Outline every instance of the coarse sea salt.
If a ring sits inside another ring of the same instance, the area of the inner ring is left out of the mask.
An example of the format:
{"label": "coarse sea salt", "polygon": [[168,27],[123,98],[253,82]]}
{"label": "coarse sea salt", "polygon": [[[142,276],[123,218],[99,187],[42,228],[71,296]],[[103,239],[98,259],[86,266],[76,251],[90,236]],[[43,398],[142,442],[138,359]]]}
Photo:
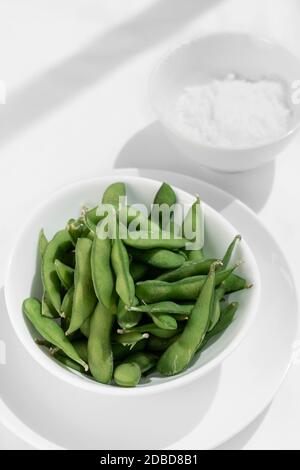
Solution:
{"label": "coarse sea salt", "polygon": [[279,138],[287,132],[292,113],[288,103],[286,86],[279,81],[264,78],[256,81],[251,81],[231,74],[223,79],[216,79],[203,85],[186,87],[176,103],[176,125],[187,137],[207,145],[219,147],[239,148],[265,144]]}

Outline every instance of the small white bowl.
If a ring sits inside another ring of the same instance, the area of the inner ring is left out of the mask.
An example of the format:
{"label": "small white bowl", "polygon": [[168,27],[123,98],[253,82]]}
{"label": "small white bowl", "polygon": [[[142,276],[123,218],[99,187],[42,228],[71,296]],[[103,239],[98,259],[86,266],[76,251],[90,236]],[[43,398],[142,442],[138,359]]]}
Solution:
{"label": "small white bowl", "polygon": [[[273,159],[286,145],[299,127],[300,123],[300,105],[292,103],[293,83],[300,79],[300,61],[284,47],[266,39],[242,33],[224,33],[205,36],[184,44],[167,54],[155,69],[150,78],[150,98],[154,109],[160,121],[163,125],[170,139],[183,154],[188,156],[200,164],[216,170],[227,172],[245,171],[265,164]],[[228,148],[202,144],[188,137],[176,126],[174,118],[176,102],[185,87],[207,83],[217,78],[225,78],[230,72],[251,80],[258,80],[262,78],[281,79],[286,85],[289,105],[292,111],[292,115],[289,130],[276,140],[267,144],[241,148]]]}
{"label": "small white bowl", "polygon": [[[243,239],[236,250],[235,259],[244,261],[237,271],[255,285],[247,291],[233,295],[232,298],[240,301],[240,308],[233,323],[223,335],[203,352],[185,372],[177,376],[168,378],[156,376],[147,379],[135,389],[126,389],[110,385],[102,385],[80,374],[67,369],[50,356],[40,347],[35,344],[34,339],[37,335],[31,325],[25,318],[22,312],[22,301],[31,295],[40,298],[42,291],[40,275],[40,264],[37,247],[39,231],[43,227],[48,238],[52,237],[56,231],[64,227],[68,219],[79,216],[80,207],[85,204],[97,205],[105,188],[114,181],[126,182],[129,202],[138,202],[150,205],[161,183],[157,181],[140,177],[114,176],[80,182],[67,187],[55,194],[40,206],[23,228],[13,251],[9,265],[5,287],[5,294],[9,315],[16,333],[22,343],[35,360],[51,373],[74,385],[90,391],[113,395],[140,395],[157,392],[190,382],[204,375],[220,364],[239,344],[245,336],[255,316],[260,295],[260,277],[254,257],[247,244]],[[215,210],[205,204],[204,209],[206,224],[206,248],[208,255],[222,257],[226,248],[238,232]],[[184,191],[174,188],[180,203],[191,204],[195,198]]]}

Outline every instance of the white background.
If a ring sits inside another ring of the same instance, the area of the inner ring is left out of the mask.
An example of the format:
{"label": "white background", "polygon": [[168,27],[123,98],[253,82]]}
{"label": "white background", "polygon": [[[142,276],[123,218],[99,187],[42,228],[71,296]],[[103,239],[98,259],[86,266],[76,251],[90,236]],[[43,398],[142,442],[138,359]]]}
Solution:
{"label": "white background", "polygon": [[[218,31],[249,31],[270,37],[284,44],[300,57],[300,0],[1,0],[0,13],[0,80],[5,80],[7,87],[7,104],[0,106],[0,180],[1,212],[0,251],[0,289],[4,282],[7,262],[18,228],[37,204],[51,193],[67,183],[92,176],[100,176],[115,167],[132,167],[159,168],[188,174],[213,183],[232,193],[255,210],[283,248],[297,282],[300,286],[299,266],[300,262],[300,136],[285,150],[275,164],[241,175],[224,175],[207,172],[187,160],[175,158],[172,150],[155,120],[148,101],[147,90],[149,74],[160,56],[171,47],[184,40],[207,32]],[[294,365],[277,397],[265,414],[246,430],[221,448],[228,449],[300,449],[300,366]],[[0,426],[0,449],[28,447]]]}

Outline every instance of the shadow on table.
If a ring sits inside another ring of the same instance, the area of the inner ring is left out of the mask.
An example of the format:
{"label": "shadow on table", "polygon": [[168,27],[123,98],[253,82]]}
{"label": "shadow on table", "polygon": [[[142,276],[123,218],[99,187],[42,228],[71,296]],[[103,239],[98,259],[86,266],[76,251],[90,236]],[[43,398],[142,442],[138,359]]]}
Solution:
{"label": "shadow on table", "polygon": [[154,122],[143,129],[136,134],[124,145],[117,158],[115,164],[115,168],[131,168],[135,167],[144,169],[153,168],[157,170],[166,170],[195,177],[212,184],[228,192],[252,208],[254,211],[259,212],[267,201],[272,189],[275,173],[275,163],[273,162],[263,167],[253,170],[241,173],[223,173],[210,170],[200,166],[194,161],[182,156],[180,152],[170,143],[162,127],[158,122]]}
{"label": "shadow on table", "polygon": [[7,350],[7,366],[0,366],[0,397],[15,415],[30,428],[45,438],[60,446],[70,449],[156,449],[168,447],[191,433],[207,413],[218,389],[221,371],[221,367],[205,376],[205,388],[202,379],[177,389],[153,395],[131,397],[113,396],[87,392],[55,377],[31,358],[16,336],[9,320],[2,287],[0,291],[0,339],[5,341]]}
{"label": "shadow on table", "polygon": [[156,45],[179,31],[190,21],[194,21],[196,17],[218,4],[224,0],[158,0],[147,8],[108,32],[97,36],[80,50],[63,61],[51,67],[44,73],[31,81],[9,97],[8,105],[0,107],[0,144],[4,143],[47,113],[67,102],[84,90],[112,72],[128,60]]}

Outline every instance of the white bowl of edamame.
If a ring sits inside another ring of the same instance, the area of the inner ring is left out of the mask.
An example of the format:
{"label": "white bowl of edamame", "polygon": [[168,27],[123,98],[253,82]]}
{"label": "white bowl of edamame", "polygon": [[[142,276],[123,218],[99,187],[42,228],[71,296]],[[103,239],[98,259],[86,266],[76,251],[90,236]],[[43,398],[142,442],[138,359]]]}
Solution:
{"label": "white bowl of edamame", "polygon": [[[255,258],[245,240],[241,239],[232,225],[221,215],[196,197],[181,190],[151,179],[127,176],[109,176],[81,182],[66,187],[52,196],[36,210],[20,233],[10,260],[5,289],[5,295],[10,318],[17,335],[32,357],[51,373],[73,385],[89,391],[123,396],[155,393],[186,384],[203,376],[219,365],[242,341],[255,317],[260,295],[260,278]],[[105,226],[107,212],[100,214],[104,204],[111,204],[117,226],[130,227],[124,236],[110,233],[109,238],[101,237],[98,229]],[[145,211],[154,202],[167,208],[175,204],[175,218],[168,228],[162,216],[150,221]],[[121,209],[116,204],[116,198],[126,195],[127,199]],[[180,216],[186,222],[183,234],[178,234],[181,227]],[[192,231],[186,230],[189,222]],[[157,237],[152,235],[157,228]]]}

